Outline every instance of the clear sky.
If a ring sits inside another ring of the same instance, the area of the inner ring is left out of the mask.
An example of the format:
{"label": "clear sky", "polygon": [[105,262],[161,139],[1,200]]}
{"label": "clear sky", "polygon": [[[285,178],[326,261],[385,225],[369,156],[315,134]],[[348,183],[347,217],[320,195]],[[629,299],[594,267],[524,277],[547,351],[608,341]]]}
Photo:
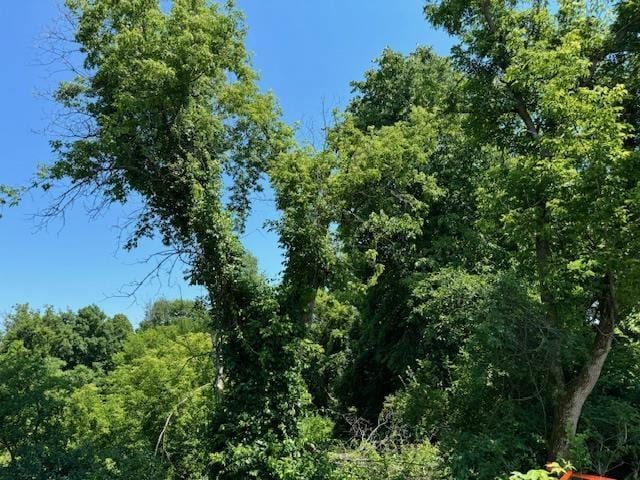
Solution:
{"label": "clear sky", "polygon": [[[237,5],[245,12],[248,28],[248,49],[252,52],[254,66],[261,73],[261,87],[274,92],[281,106],[286,122],[301,122],[300,137],[318,142],[324,110],[344,106],[350,95],[349,81],[360,79],[385,46],[407,53],[419,45],[432,45],[438,53],[447,54],[452,42],[443,33],[431,29],[422,16],[423,0],[238,0]],[[19,303],[28,303],[37,308],[48,304],[63,310],[95,303],[109,314],[124,312],[135,324],[141,320],[146,305],[156,298],[191,298],[203,293],[185,284],[179,267],[170,275],[166,273],[148,281],[131,297],[121,295],[130,291],[129,284],[144,278],[153,266],[143,260],[163,248],[152,240],[130,254],[119,249],[118,232],[128,208],[114,208],[95,219],[90,219],[81,205],[69,211],[64,222],[53,223],[43,230],[33,216],[47,206],[50,198],[34,192],[17,208],[7,210],[0,222],[0,318]],[[57,77],[42,62],[42,53],[38,46],[43,34],[59,15],[58,0],[23,0],[19,2],[0,1],[0,103],[3,111],[0,117],[0,184],[26,184],[33,175],[38,165],[51,161],[46,130],[50,122],[52,107],[40,93],[52,90]],[[267,191],[258,197],[243,242],[258,258],[260,267],[270,278],[277,278],[282,260],[274,236],[263,228],[264,221],[277,215]]]}

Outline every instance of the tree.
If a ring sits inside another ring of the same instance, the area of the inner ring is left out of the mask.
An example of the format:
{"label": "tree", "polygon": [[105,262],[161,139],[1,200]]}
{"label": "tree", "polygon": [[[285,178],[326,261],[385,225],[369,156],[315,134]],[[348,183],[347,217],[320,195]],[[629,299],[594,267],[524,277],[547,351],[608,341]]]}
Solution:
{"label": "tree", "polygon": [[[61,344],[68,334],[69,345],[77,346],[78,339],[85,340],[86,353],[93,359],[94,346],[103,346],[102,337],[96,335],[106,317],[94,306],[83,308],[78,315],[67,312],[57,314],[50,309],[42,316],[23,305],[13,316],[9,331],[0,340],[0,417],[3,427],[0,437],[0,478],[22,478],[79,480],[89,478],[138,478],[142,479],[175,478],[201,478],[209,468],[210,423],[217,404],[210,386],[215,367],[212,362],[210,337],[207,333],[182,331],[180,325],[149,327],[136,334],[129,333],[106,363],[89,362],[90,367],[109,365],[108,369],[91,370],[81,363],[72,368],[62,360],[51,355],[75,351]],[[88,331],[59,328],[78,324],[93,327]],[[117,315],[103,324],[108,326],[126,318]]]}
{"label": "tree", "polygon": [[603,72],[608,78],[611,85],[618,83],[624,84],[629,94],[623,99],[624,107],[623,117],[625,121],[633,127],[627,142],[629,147],[637,149],[640,144],[640,85],[638,81],[640,77],[640,43],[638,39],[639,28],[637,20],[640,10],[640,4],[636,1],[622,1],[615,4],[615,19],[611,25],[607,45],[600,56]]}
{"label": "tree", "polygon": [[[637,297],[637,262],[633,248],[639,231],[632,207],[639,173],[634,153],[628,145],[630,130],[623,116],[623,101],[627,94],[624,84],[610,85],[603,66],[611,30],[584,2],[560,1],[558,11],[552,14],[545,2],[473,1],[429,1],[425,11],[430,21],[462,39],[453,56],[467,76],[466,89],[473,133],[498,149],[500,159],[491,167],[483,198],[484,215],[491,231],[497,233],[509,249],[512,263],[535,283],[546,313],[543,327],[547,333],[547,364],[550,371],[555,424],[549,440],[549,455],[554,458],[566,456],[584,404],[596,384],[610,350],[616,327],[625,321]],[[571,362],[564,346],[570,344],[579,349],[580,362]]]}
{"label": "tree", "polygon": [[31,351],[46,356],[54,357],[63,361],[65,370],[81,365],[96,370],[102,369],[108,370],[112,367],[113,355],[120,351],[126,338],[133,330],[126,316],[117,314],[110,318],[95,305],[82,308],[76,313],[70,311],[56,312],[51,308],[47,308],[43,313],[31,309],[26,305],[20,305],[6,318],[6,330],[0,344],[0,352],[13,341],[19,340]]}
{"label": "tree", "polygon": [[20,341],[15,340],[5,344],[3,339],[3,350],[0,354],[0,421],[2,425],[0,436],[0,458],[7,456],[0,466],[0,478],[31,478],[44,480],[57,477],[70,470],[72,463],[64,454],[66,438],[63,420],[63,412],[67,396],[87,375],[81,372],[63,371],[63,361],[43,355],[37,351],[29,351]]}
{"label": "tree", "polygon": [[407,368],[415,365],[420,355],[418,340],[425,325],[412,324],[410,318],[412,289],[421,279],[449,266],[463,266],[473,270],[480,257],[480,238],[474,228],[477,215],[475,196],[476,183],[485,161],[463,131],[463,116],[458,112],[455,85],[461,80],[449,61],[421,48],[406,57],[386,50],[374,70],[366,73],[364,81],[354,83],[356,96],[348,108],[346,116],[329,135],[330,148],[337,152],[338,161],[332,178],[338,237],[351,277],[341,288],[351,290],[351,300],[361,313],[352,331],[354,359],[343,378],[342,398],[346,404],[358,406],[360,413],[371,419],[378,415],[386,396],[399,387]]}
{"label": "tree", "polygon": [[408,121],[412,110],[416,107],[445,109],[453,104],[451,96],[455,91],[456,85],[460,79],[453,69],[450,59],[436,55],[430,48],[420,47],[407,56],[387,48],[376,61],[376,68],[365,72],[364,80],[352,82],[352,91],[354,95],[346,109],[359,129],[365,131],[371,127],[377,128],[394,125],[397,121]]}
{"label": "tree", "polygon": [[[85,75],[61,84],[56,99],[84,120],[69,125],[87,127],[73,133],[72,141],[55,141],[53,147],[58,156],[42,186],[68,178],[71,186],[53,208],[52,213],[80,194],[102,195],[103,203],[124,202],[132,195],[141,197],[144,207],[127,247],[134,248],[140,238],[158,231],[170,254],[180,255],[189,266],[188,279],[207,288],[218,346],[225,379],[221,403],[212,427],[213,451],[220,452],[211,468],[219,478],[244,478],[251,472],[260,472],[262,479],[276,476],[269,462],[270,454],[289,455],[290,450],[271,447],[291,437],[295,438],[305,397],[297,351],[303,329],[300,316],[280,308],[277,292],[259,275],[237,236],[249,208],[248,193],[260,186],[259,179],[274,159],[290,145],[289,131],[280,124],[271,96],[260,94],[243,45],[244,31],[239,14],[230,5],[222,6],[203,0],[175,0],[167,13],[154,1],[112,3],[106,0],[67,0],[67,5],[76,24],[76,39],[84,56]],[[230,202],[224,203],[223,173],[231,178]]]}
{"label": "tree", "polygon": [[70,451],[84,458],[85,468],[97,476],[101,474],[116,478],[131,478],[137,472],[145,478],[202,478],[208,468],[209,427],[213,412],[217,407],[210,384],[214,369],[211,359],[211,342],[207,333],[182,333],[176,325],[146,329],[128,338],[121,353],[116,356],[114,370],[99,382],[86,384],[73,392],[65,412]]}
{"label": "tree", "polygon": [[206,331],[209,326],[209,317],[207,312],[205,306],[197,302],[189,300],[177,300],[169,301],[164,299],[160,299],[152,303],[147,309],[145,313],[145,317],[140,324],[141,329],[153,327],[173,325],[178,325],[185,330]]}
{"label": "tree", "polygon": [[[46,359],[44,378],[84,373],[82,384],[51,410],[73,412],[77,421],[50,420],[72,439],[64,449],[53,435],[51,448],[95,468],[86,475],[236,479],[323,479],[344,475],[436,475],[435,440],[458,478],[495,478],[497,468],[507,470],[548,456],[585,460],[585,445],[601,466],[614,459],[637,463],[638,450],[618,439],[638,435],[636,369],[622,379],[616,366],[637,361],[639,246],[638,82],[637,1],[620,2],[611,21],[583,1],[561,0],[555,10],[543,0],[434,0],[426,3],[429,21],[461,39],[448,59],[423,47],[406,56],[386,49],[373,69],[354,85],[354,99],[327,134],[323,151],[295,145],[290,130],[282,124],[273,98],[260,92],[244,46],[244,24],[234,5],[198,0],[174,0],[166,10],[155,0],[66,0],[85,67],[75,79],[61,84],[55,97],[69,112],[69,135],[52,143],[57,158],[40,179],[43,189],[61,182],[68,186],[48,213],[57,214],[80,195],[90,195],[102,206],[134,200],[143,205],[125,247],[134,249],[141,238],[158,234],[167,250],[158,253],[160,266],[178,257],[187,264],[187,279],[208,292],[201,304],[159,301],[151,307],[140,331],[132,335],[124,317],[109,318],[94,307],[66,313],[18,311],[4,338],[0,354],[17,363],[16,344]],[[254,192],[269,178],[281,217],[271,224],[285,253],[283,280],[274,286],[265,280],[239,240]],[[372,425],[357,453],[328,453],[333,423],[313,414],[313,408],[332,410],[339,439],[350,436],[343,413],[354,411]],[[349,458],[386,467],[342,468]],[[391,428],[385,418],[398,414],[409,424]],[[54,383],[39,397],[62,399]],[[400,464],[423,458],[425,469]],[[6,446],[0,461],[16,464]],[[602,420],[601,409],[613,411],[609,422]],[[402,445],[387,449],[398,433]]]}
{"label": "tree", "polygon": [[329,292],[321,289],[318,296],[308,334],[308,340],[302,353],[305,366],[303,373],[315,407],[319,409],[334,412],[340,411],[340,400],[336,394],[343,379],[346,369],[350,364],[352,355],[350,334],[358,315],[358,310],[349,302],[339,298],[341,292]]}
{"label": "tree", "polygon": [[544,338],[538,326],[543,312],[527,284],[510,272],[472,274],[460,269],[448,268],[421,280],[413,290],[410,321],[419,332],[419,361],[404,377],[404,386],[387,399],[385,408],[399,413],[417,438],[435,438],[455,478],[494,478],[497,471],[508,472],[538,463],[544,458],[546,448],[544,434],[548,422],[546,388],[546,371],[537,367],[544,354]]}

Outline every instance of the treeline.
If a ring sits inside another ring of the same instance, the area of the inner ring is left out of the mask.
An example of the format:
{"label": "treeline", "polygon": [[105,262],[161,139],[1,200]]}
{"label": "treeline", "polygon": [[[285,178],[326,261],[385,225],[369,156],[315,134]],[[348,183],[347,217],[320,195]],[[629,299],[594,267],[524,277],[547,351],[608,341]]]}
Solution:
{"label": "treeline", "polygon": [[[75,312],[35,311],[21,305],[8,317],[0,341],[0,437],[0,479],[94,479],[119,478],[160,479],[172,472],[181,479],[184,472],[197,472],[208,455],[204,446],[212,403],[212,392],[203,388],[212,377],[211,338],[203,332],[202,311],[192,302],[178,301],[174,302],[159,301],[148,311],[146,319],[135,333],[126,317],[119,315],[110,318],[94,305]],[[162,459],[172,460],[168,466],[163,465]]]}
{"label": "treeline", "polygon": [[[79,466],[59,475],[102,478],[282,479],[497,478],[553,460],[568,460],[577,468],[637,479],[640,468],[640,70],[640,4],[635,0],[615,2],[560,1],[446,0],[425,2],[426,20],[459,39],[450,56],[442,58],[425,46],[406,56],[386,49],[362,80],[353,83],[353,100],[328,129],[322,151],[297,143],[291,129],[282,122],[274,97],[260,93],[244,47],[244,24],[233,6],[198,0],[174,0],[166,11],[154,1],[68,0],[69,14],[84,61],[84,73],[60,85],[56,98],[69,111],[69,134],[52,143],[56,159],[36,181],[45,189],[65,185],[48,214],[57,214],[72,200],[87,194],[100,206],[135,199],[144,206],[125,246],[134,249],[141,238],[155,235],[188,265],[187,278],[206,290],[199,327],[153,325],[127,337],[118,353],[99,348],[100,340],[87,341],[85,363],[44,353],[54,378],[70,378],[86,368],[103,377],[83,381],[77,400],[94,404],[73,407],[96,420],[74,425],[85,414],[65,415],[51,430],[67,434],[60,458],[79,458],[103,473],[85,473]],[[281,282],[272,285],[260,274],[239,240],[254,192],[269,180],[281,216],[269,225],[278,235],[285,259]],[[6,446],[5,472],[43,455],[12,454]],[[9,358],[32,358],[24,339],[6,346]],[[88,336],[113,330],[119,319],[106,320]],[[62,389],[57,408],[64,410],[69,397]],[[528,478],[546,478],[534,471]]]}
{"label": "treeline", "polygon": [[[211,384],[216,371],[206,311],[199,302],[159,300],[148,308],[145,318],[135,333],[124,315],[108,317],[96,306],[85,307],[77,312],[47,310],[41,312],[20,305],[6,318],[0,339],[0,442],[0,479],[134,479],[205,478],[211,459],[211,419],[214,410],[220,407]],[[386,429],[383,436],[372,435],[374,427],[353,416],[343,417],[354,426],[352,442],[331,440],[335,423],[329,417],[315,413],[300,420],[305,443],[332,455],[330,460],[310,456],[302,462],[306,467],[287,475],[287,465],[282,470],[286,478],[298,478],[320,469],[333,478],[358,479],[364,474],[376,478],[437,478],[442,467],[437,449],[429,444],[411,445],[405,433],[396,428],[391,436]],[[322,347],[315,343],[311,351],[320,352]]]}
{"label": "treeline", "polygon": [[[40,312],[21,305],[6,317],[0,340],[0,446],[0,479],[135,479],[206,478],[211,458],[212,414],[220,406],[213,385],[217,373],[206,309],[200,302],[159,300],[148,308],[144,319],[135,333],[125,315],[109,317],[94,305],[75,312],[47,310]],[[352,371],[358,363],[353,351],[360,339],[355,334],[356,310],[325,293],[320,294],[310,334],[300,352],[311,405],[306,415],[300,419],[300,441],[310,451],[282,469],[283,478],[388,479],[446,479],[457,474],[491,478],[498,472],[540,463],[545,448],[543,407],[524,395],[536,367],[517,360],[519,337],[526,320],[511,326],[512,317],[498,315],[500,302],[511,313],[519,308],[513,292],[501,291],[508,296],[465,313],[468,304],[462,303],[454,314],[431,303],[432,312],[443,317],[439,328],[452,328],[458,315],[480,321],[468,326],[464,337],[447,340],[451,353],[448,365],[438,364],[456,383],[446,389],[436,379],[434,356],[426,353],[415,371],[408,370],[403,385],[389,396],[376,419],[366,419],[347,407],[361,386],[352,383]],[[636,380],[639,372],[640,342],[623,337],[623,347],[617,349],[584,415],[573,458],[576,466],[603,472],[613,470],[632,477],[637,470],[640,427]],[[470,298],[477,284],[454,275],[445,280],[440,299]],[[521,398],[504,395],[519,390]],[[492,296],[486,290],[480,299]]]}

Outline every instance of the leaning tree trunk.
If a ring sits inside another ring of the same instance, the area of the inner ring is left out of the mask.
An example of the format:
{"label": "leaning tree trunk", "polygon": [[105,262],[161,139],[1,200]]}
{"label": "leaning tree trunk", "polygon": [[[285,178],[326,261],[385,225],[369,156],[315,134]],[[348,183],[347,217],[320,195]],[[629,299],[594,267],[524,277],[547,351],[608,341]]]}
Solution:
{"label": "leaning tree trunk", "polygon": [[584,404],[594,388],[600,376],[611,347],[616,323],[614,282],[612,277],[609,273],[605,279],[605,291],[602,296],[599,306],[600,316],[595,327],[597,331],[594,343],[587,359],[583,365],[578,376],[568,385],[567,390],[556,406],[549,452],[550,459],[567,458],[569,453],[570,441],[575,435]]}
{"label": "leaning tree trunk", "polygon": [[[598,381],[604,364],[611,348],[616,320],[615,312],[614,281],[612,274],[606,274],[605,279],[605,291],[600,302],[600,315],[599,322],[595,327],[597,331],[593,346],[577,377],[568,384],[565,380],[558,335],[551,334],[550,342],[551,396],[554,407],[554,422],[549,443],[549,454],[552,459],[564,457],[568,454],[570,440],[576,433],[579,419],[585,402]],[[536,257],[540,288],[540,299],[547,312],[547,326],[551,331],[557,328],[559,323],[557,304],[553,294],[547,283],[551,254],[550,242],[542,233],[549,222],[546,199],[540,198],[538,204],[543,206],[540,212],[539,234],[535,239]],[[522,121],[527,133],[537,143],[542,137],[522,93],[510,85],[505,84],[513,99],[516,113]],[[482,0],[480,4],[481,13],[484,18],[487,30],[494,36],[494,43],[498,45],[506,40],[497,28],[489,0]],[[505,72],[511,62],[506,59],[498,59],[496,64]]]}

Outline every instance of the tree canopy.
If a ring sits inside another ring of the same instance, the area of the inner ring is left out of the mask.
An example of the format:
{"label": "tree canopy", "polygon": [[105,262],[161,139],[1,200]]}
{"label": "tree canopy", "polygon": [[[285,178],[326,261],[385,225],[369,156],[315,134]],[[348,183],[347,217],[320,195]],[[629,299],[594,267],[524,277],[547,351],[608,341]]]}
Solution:
{"label": "tree canopy", "polygon": [[[87,194],[101,204],[142,202],[143,207],[125,247],[133,250],[143,237],[159,235],[168,252],[185,261],[187,280],[206,289],[204,299],[153,302],[135,333],[125,316],[108,317],[94,305],[75,312],[35,311],[21,305],[9,315],[0,348],[0,478],[119,478],[308,480],[503,478],[556,459],[548,472],[536,470],[510,478],[549,478],[574,467],[626,479],[640,476],[640,141],[639,47],[640,3],[634,0],[616,2],[480,0],[428,0],[424,17],[458,41],[448,57],[423,46],[406,55],[387,48],[352,89],[352,100],[325,131],[326,143],[320,150],[300,142],[282,120],[274,95],[261,93],[244,45],[245,23],[232,2],[173,0],[166,9],[155,0],[66,0],[85,68],[81,75],[61,83],[55,97],[69,112],[69,136],[52,141],[55,158],[37,180],[42,188],[65,182],[68,188],[47,213],[56,214],[77,197]],[[268,282],[240,241],[253,192],[270,185],[280,215],[267,225],[277,234],[284,260],[280,281]]]}

